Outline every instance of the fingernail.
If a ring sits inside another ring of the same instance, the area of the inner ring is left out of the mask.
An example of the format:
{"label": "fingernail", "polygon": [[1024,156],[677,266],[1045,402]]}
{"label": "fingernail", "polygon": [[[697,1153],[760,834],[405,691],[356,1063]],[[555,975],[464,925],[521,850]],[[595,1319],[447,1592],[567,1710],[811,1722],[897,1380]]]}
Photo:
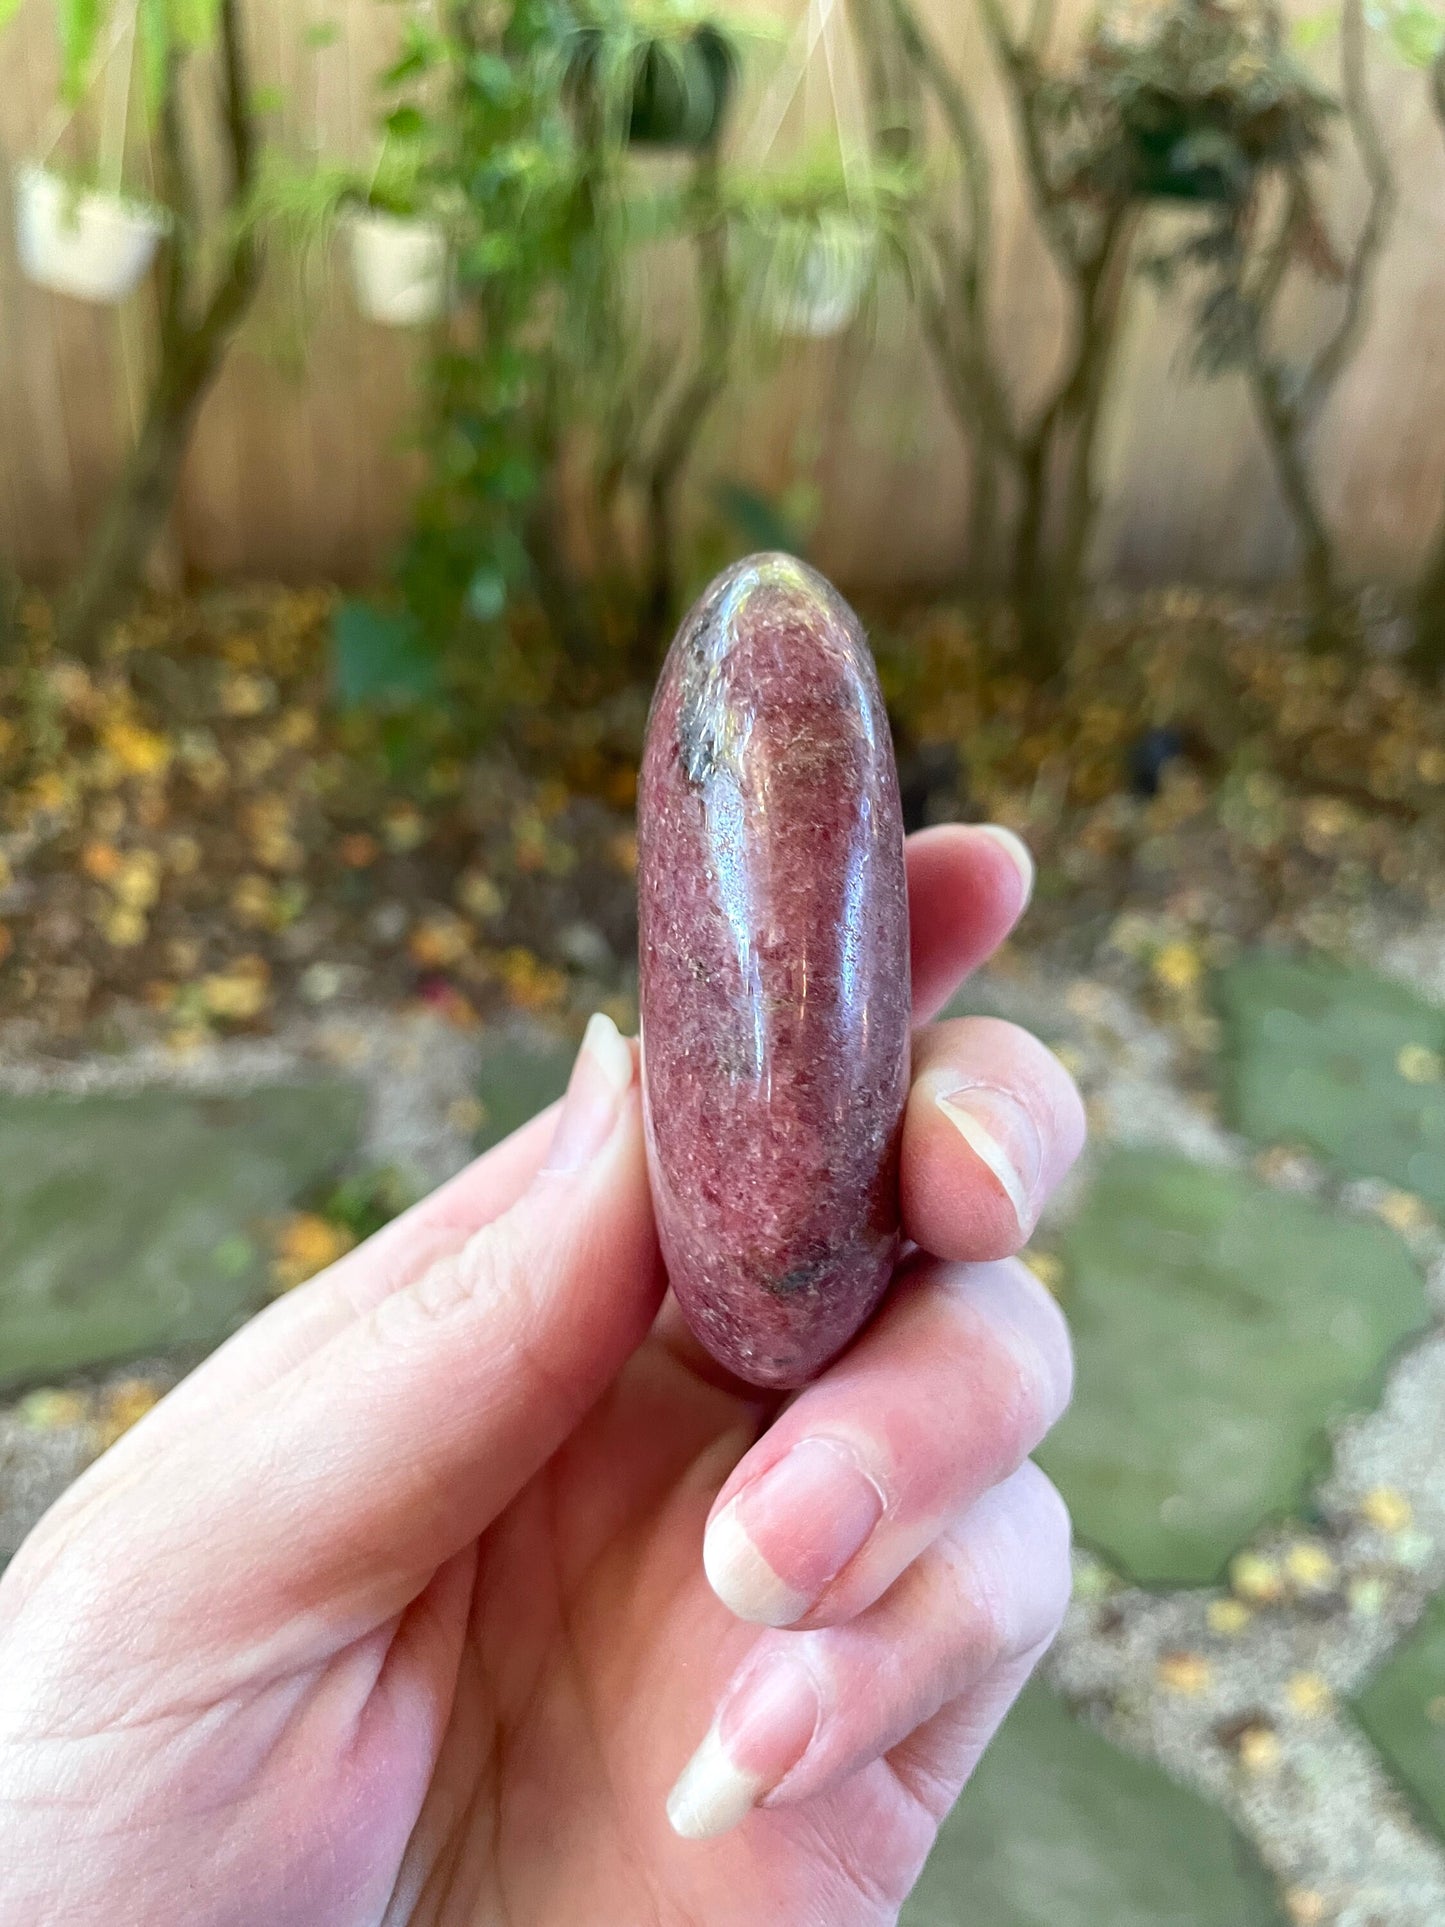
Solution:
{"label": "fingernail", "polygon": [[708,1839],[735,1827],[797,1765],[810,1746],[819,1721],[820,1702],[816,1684],[801,1657],[773,1651],[746,1666],[726,1692],[708,1734],[679,1777],[667,1801],[667,1815],[675,1832],[687,1839]]}
{"label": "fingernail", "polygon": [[1021,838],[1014,832],[1000,825],[987,824],[978,826],[981,831],[995,841],[1008,855],[1019,874],[1023,888],[1022,908],[1031,898],[1035,877],[1035,865],[1029,850]]}
{"label": "fingernail", "polygon": [[634,1076],[633,1053],[611,1019],[599,1011],[590,1018],[567,1088],[543,1171],[551,1175],[578,1171],[600,1150],[610,1136]]}
{"label": "fingernail", "polygon": [[797,1443],[780,1461],[725,1506],[706,1529],[703,1551],[704,1571],[716,1595],[738,1618],[779,1627],[795,1623],[864,1546],[884,1512],[883,1494],[844,1443],[814,1437]]}
{"label": "fingernail", "polygon": [[937,1096],[937,1105],[994,1175],[1013,1206],[1021,1229],[1031,1229],[1034,1213],[1034,1199],[1042,1173],[1044,1144],[1033,1117],[1012,1093],[992,1085],[979,1083],[954,1088]]}

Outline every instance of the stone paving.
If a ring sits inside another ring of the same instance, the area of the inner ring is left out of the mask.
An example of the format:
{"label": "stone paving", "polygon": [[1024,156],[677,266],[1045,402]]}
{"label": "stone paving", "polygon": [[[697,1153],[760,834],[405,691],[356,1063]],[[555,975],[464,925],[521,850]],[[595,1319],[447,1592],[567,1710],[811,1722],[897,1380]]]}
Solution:
{"label": "stone paving", "polygon": [[[970,992],[970,1003],[1028,1022],[1065,1050],[1086,1092],[1095,1124],[1094,1148],[1037,1241],[1034,1258],[1079,1321],[1086,1417],[1095,1271],[1079,1260],[1090,1199],[1130,1157],[1173,1158],[1278,1205],[1286,1230],[1301,1211],[1332,1227],[1309,1262],[1324,1262],[1335,1242],[1388,1273],[1388,1288],[1361,1309],[1340,1289],[1321,1301],[1323,1329],[1349,1370],[1326,1372],[1298,1410],[1287,1398],[1299,1312],[1255,1326],[1256,1305],[1239,1307],[1240,1357],[1262,1333],[1278,1355],[1250,1359],[1253,1409],[1239,1418],[1266,1435],[1271,1416],[1258,1387],[1273,1374],[1281,1388],[1280,1462],[1252,1487],[1226,1468],[1229,1503],[1198,1508],[1182,1459],[1178,1495],[1153,1495],[1151,1531],[1131,1533],[1098,1497],[1082,1451],[1053,1467],[1092,1529],[1077,1558],[1075,1602],[1054,1655],[953,1819],[906,1918],[909,1927],[1134,1927],[1151,1921],[1175,1927],[1437,1927],[1445,1918],[1445,1847],[1429,1819],[1445,1802],[1445,1781],[1420,1783],[1441,1761],[1430,1721],[1445,1719],[1445,1636],[1420,1623],[1445,1584],[1445,1241],[1428,1205],[1430,1171],[1407,1192],[1379,1179],[1344,1176],[1297,1150],[1265,1147],[1226,1128],[1169,1032],[1099,984],[1063,981],[1024,964]],[[74,1064],[0,1060],[0,1109],[64,1094],[101,1100],[166,1089],[178,1106],[328,1080],[359,1093],[352,1163],[399,1168],[416,1191],[435,1183],[561,1087],[572,1045],[533,1027],[469,1037],[435,1020],[352,1009],[266,1042],[218,1045],[180,1062],[160,1051]],[[166,1384],[184,1358],[108,1365],[0,1406],[0,1557],[124,1420],[128,1402]],[[1379,952],[1394,973],[1439,1000],[1441,945]],[[1121,1419],[1117,1467],[1157,1478],[1168,1430],[1133,1439]],[[236,1236],[235,1202],[219,1201],[216,1241]],[[1178,1377],[1160,1373],[1161,1399]]]}

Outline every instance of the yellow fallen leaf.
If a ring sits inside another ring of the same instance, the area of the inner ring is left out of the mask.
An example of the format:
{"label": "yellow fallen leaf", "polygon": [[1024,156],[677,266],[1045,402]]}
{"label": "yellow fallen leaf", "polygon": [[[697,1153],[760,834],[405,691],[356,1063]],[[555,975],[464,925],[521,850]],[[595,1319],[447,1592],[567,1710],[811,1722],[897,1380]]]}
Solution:
{"label": "yellow fallen leaf", "polygon": [[18,1405],[17,1414],[23,1424],[32,1429],[46,1431],[68,1428],[83,1423],[88,1415],[88,1404],[84,1395],[74,1389],[40,1388],[28,1394]]}
{"label": "yellow fallen leaf", "polygon": [[474,1136],[486,1120],[486,1107],[480,1099],[474,1096],[462,1096],[455,1099],[446,1107],[445,1120],[449,1128],[463,1135]]}
{"label": "yellow fallen leaf", "polygon": [[126,774],[136,776],[151,776],[164,772],[172,760],[173,746],[165,736],[126,719],[116,719],[107,724],[101,732],[100,740],[103,750],[112,757]]}
{"label": "yellow fallen leaf", "polygon": [[382,836],[387,848],[395,854],[406,854],[417,848],[426,837],[427,824],[420,811],[410,804],[399,804],[387,811],[381,822]]}
{"label": "yellow fallen leaf", "polygon": [[355,1238],[348,1229],[315,1213],[294,1213],[281,1225],[271,1270],[272,1285],[278,1291],[289,1290],[335,1262],[355,1245]]}
{"label": "yellow fallen leaf", "polygon": [[168,1052],[179,1059],[193,1056],[210,1041],[210,1033],[203,1023],[193,1022],[175,1026],[167,1034],[165,1042]]}
{"label": "yellow fallen leaf", "polygon": [[1252,1552],[1241,1552],[1231,1561],[1229,1571],[1231,1589],[1237,1597],[1254,1604],[1277,1603],[1285,1594],[1285,1583],[1279,1566],[1270,1560]]}
{"label": "yellow fallen leaf", "polygon": [[1327,1917],[1327,1904],[1323,1895],[1314,1889],[1294,1888],[1286,1891],[1284,1898],[1285,1907],[1293,1927],[1322,1927]]}
{"label": "yellow fallen leaf", "polygon": [[106,1449],[127,1431],[158,1403],[161,1395],[161,1389],[141,1378],[123,1379],[108,1389],[102,1398],[96,1420],[96,1428],[102,1448]]}
{"label": "yellow fallen leaf", "polygon": [[110,887],[119,903],[132,910],[145,911],[153,908],[160,894],[161,866],[157,855],[152,850],[137,850],[126,855],[110,880]]}
{"label": "yellow fallen leaf", "polygon": [[1056,1298],[1060,1296],[1065,1280],[1065,1267],[1063,1262],[1056,1254],[1042,1250],[1025,1249],[1021,1255],[1025,1263],[1050,1293]]}
{"label": "yellow fallen leaf", "polygon": [[1439,1081],[1445,1073],[1445,1065],[1439,1053],[1419,1043],[1408,1043],[1397,1053],[1396,1064],[1397,1072],[1406,1081],[1417,1085]]}
{"label": "yellow fallen leaf", "polygon": [[418,923],[409,935],[407,946],[409,955],[414,963],[425,969],[444,969],[455,964],[468,954],[473,942],[473,932],[463,920],[451,914],[444,913],[431,916]]}
{"label": "yellow fallen leaf", "polygon": [[135,948],[144,942],[148,932],[148,920],[140,910],[124,905],[118,905],[109,912],[102,924],[102,931],[106,941],[112,948],[123,949]]}
{"label": "yellow fallen leaf", "polygon": [[1211,1631],[1224,1637],[1236,1637],[1246,1629],[1253,1617],[1251,1610],[1242,1600],[1231,1597],[1220,1597],[1210,1601],[1206,1609],[1206,1623]]}
{"label": "yellow fallen leaf", "polygon": [[505,906],[505,898],[496,883],[483,871],[472,869],[464,872],[457,884],[456,895],[458,903],[469,916],[485,922],[500,914]]}
{"label": "yellow fallen leaf", "polygon": [[1185,1697],[1196,1697],[1208,1690],[1212,1680],[1212,1672],[1208,1661],[1202,1654],[1186,1651],[1176,1651],[1162,1654],[1156,1665],[1156,1677],[1160,1686],[1166,1691]]}
{"label": "yellow fallen leaf", "polygon": [[1282,1751],[1278,1736],[1266,1726],[1251,1726],[1239,1735],[1238,1752],[1241,1765],[1248,1774],[1257,1775],[1273,1771],[1279,1764]]}
{"label": "yellow fallen leaf", "polygon": [[1152,973],[1157,981],[1169,990],[1182,993],[1190,991],[1197,987],[1203,977],[1203,964],[1198,949],[1181,939],[1164,945],[1156,954],[1152,963]]}
{"label": "yellow fallen leaf", "polygon": [[269,970],[262,958],[251,956],[240,959],[228,970],[209,974],[201,979],[200,990],[205,1009],[211,1016],[234,1021],[246,1021],[257,1016],[267,1003],[269,995]]}
{"label": "yellow fallen leaf", "polygon": [[80,854],[80,869],[93,881],[107,885],[118,875],[124,864],[122,853],[112,844],[104,840],[96,839],[86,843]]}
{"label": "yellow fallen leaf", "polygon": [[1384,1194],[1375,1207],[1377,1215],[1394,1229],[1403,1233],[1425,1228],[1433,1222],[1433,1215],[1430,1209],[1418,1195],[1405,1191],[1391,1189]]}
{"label": "yellow fallen leaf", "polygon": [[1403,1493],[1392,1487],[1381,1485],[1366,1493],[1360,1503],[1359,1511],[1367,1522],[1386,1533],[1398,1533],[1407,1529],[1413,1521],[1413,1509],[1409,1500]]}
{"label": "yellow fallen leaf", "polygon": [[1336,1582],[1338,1571],[1335,1562],[1325,1548],[1315,1541],[1302,1540],[1290,1545],[1285,1554],[1285,1570],[1292,1584],[1302,1592],[1317,1593],[1329,1590]]}
{"label": "yellow fallen leaf", "polygon": [[275,698],[275,687],[267,677],[236,671],[224,677],[220,691],[222,711],[228,716],[235,718],[249,718],[264,712]]}
{"label": "yellow fallen leaf", "polygon": [[317,717],[313,711],[299,707],[293,707],[286,710],[279,720],[275,731],[276,739],[282,747],[290,749],[303,749],[315,740],[319,727]]}
{"label": "yellow fallen leaf", "polygon": [[1330,1710],[1334,1702],[1334,1697],[1328,1684],[1320,1674],[1310,1671],[1300,1671],[1291,1675],[1285,1684],[1285,1695],[1292,1709],[1302,1717],[1313,1718],[1321,1716]]}
{"label": "yellow fallen leaf", "polygon": [[363,832],[354,832],[343,837],[338,846],[338,855],[341,862],[350,868],[363,869],[374,863],[380,854],[380,847],[373,837]]}
{"label": "yellow fallen leaf", "polygon": [[246,873],[237,879],[232,889],[229,906],[232,915],[243,927],[262,928],[270,926],[274,920],[276,903],[275,886],[266,878],[256,873]]}
{"label": "yellow fallen leaf", "polygon": [[177,877],[193,875],[199,868],[202,855],[201,845],[194,836],[182,833],[172,836],[167,842],[165,852],[167,865]]}

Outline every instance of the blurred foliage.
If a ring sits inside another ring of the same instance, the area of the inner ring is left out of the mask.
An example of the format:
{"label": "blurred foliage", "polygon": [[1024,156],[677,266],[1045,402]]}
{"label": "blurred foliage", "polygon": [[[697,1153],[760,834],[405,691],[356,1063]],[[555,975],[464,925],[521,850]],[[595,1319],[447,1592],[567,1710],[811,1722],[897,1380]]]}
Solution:
{"label": "blurred foliage", "polygon": [[1233,0],[1179,0],[1129,16],[1103,13],[1067,88],[1061,90],[1061,110],[1078,121],[1078,153],[1071,170],[1080,193],[1128,191],[1140,197],[1241,206],[1259,188],[1263,174],[1305,163],[1321,151],[1336,104],[1293,56],[1265,9]]}
{"label": "blurred foliage", "polygon": [[[864,284],[902,225],[911,182],[897,169],[849,167],[828,151],[750,169],[727,157],[721,145],[744,39],[759,36],[686,0],[644,7],[621,0],[516,0],[482,19],[467,10],[409,24],[403,53],[386,78],[385,177],[406,181],[405,206],[442,224],[452,249],[457,304],[432,345],[423,433],[430,468],[397,579],[416,628],[339,635],[343,655],[384,653],[395,666],[404,644],[431,655],[482,717],[517,695],[518,653],[550,650],[606,687],[651,664],[673,619],[687,572],[680,492],[708,422],[746,354],[756,361],[786,304],[777,294],[858,233]],[[680,325],[662,340],[644,306],[645,291],[680,258],[687,264]],[[677,165],[658,171],[638,159],[654,148],[672,149]]]}

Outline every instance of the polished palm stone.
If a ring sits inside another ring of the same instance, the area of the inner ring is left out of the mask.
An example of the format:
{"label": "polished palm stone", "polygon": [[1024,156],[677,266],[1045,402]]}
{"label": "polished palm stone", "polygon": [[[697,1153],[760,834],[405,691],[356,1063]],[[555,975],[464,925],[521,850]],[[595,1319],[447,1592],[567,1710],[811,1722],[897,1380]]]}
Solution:
{"label": "polished palm stone", "polygon": [[686,618],[667,657],[653,703],[639,789],[641,1001],[648,1149],[659,1234],[673,1289],[692,1327],[713,1356],[747,1381],[775,1388],[805,1383],[847,1342],[879,1302],[898,1252],[898,1146],[908,1078],[911,1001],[902,826],[894,754],[873,663],[858,618],[826,580],[791,557],[766,553],[737,564],[715,580]]}

